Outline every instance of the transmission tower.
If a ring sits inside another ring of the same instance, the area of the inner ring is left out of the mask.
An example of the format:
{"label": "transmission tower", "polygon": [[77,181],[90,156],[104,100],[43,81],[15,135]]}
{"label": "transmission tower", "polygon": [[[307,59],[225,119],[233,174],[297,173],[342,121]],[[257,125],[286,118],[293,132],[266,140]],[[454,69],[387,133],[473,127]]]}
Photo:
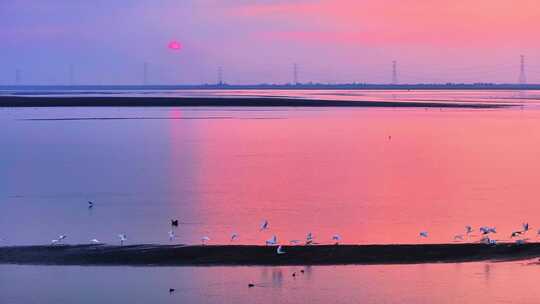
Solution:
{"label": "transmission tower", "polygon": [[398,84],[397,64],[397,61],[394,60],[393,62],[392,60],[392,84],[394,85]]}
{"label": "transmission tower", "polygon": [[71,87],[74,83],[74,68],[73,64],[70,64],[68,70],[68,82]]}
{"label": "transmission tower", "polygon": [[527,83],[526,75],[525,70],[525,57],[524,55],[520,55],[520,71],[519,80],[519,84],[523,85]]}
{"label": "transmission tower", "polygon": [[295,62],[293,65],[293,83],[294,85],[298,85],[299,84],[298,77],[298,66]]}
{"label": "transmission tower", "polygon": [[221,66],[219,66],[217,71],[218,85],[221,86],[224,84],[223,81],[223,70]]}
{"label": "transmission tower", "polygon": [[15,72],[15,83],[16,85],[20,85],[22,78],[22,71],[18,69],[16,69]]}
{"label": "transmission tower", "polygon": [[148,63],[146,62],[144,62],[143,67],[143,85],[147,85],[148,83]]}

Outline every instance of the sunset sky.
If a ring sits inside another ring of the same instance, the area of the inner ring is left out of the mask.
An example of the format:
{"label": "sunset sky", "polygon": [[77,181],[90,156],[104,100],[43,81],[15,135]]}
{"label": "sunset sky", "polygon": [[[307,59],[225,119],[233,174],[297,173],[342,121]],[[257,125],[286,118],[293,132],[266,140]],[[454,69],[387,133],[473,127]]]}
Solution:
{"label": "sunset sky", "polygon": [[[398,60],[399,81],[403,83],[430,82],[516,82],[519,74],[519,54],[526,55],[528,81],[540,83],[540,6],[537,0],[455,0],[451,1],[433,0],[289,0],[190,0],[114,0],[57,0],[53,1],[1,0],[0,5],[0,38],[2,42],[0,61],[0,84],[13,84],[16,69],[22,70],[22,84],[65,84],[68,80],[69,64],[74,66],[76,84],[141,84],[143,62],[149,62],[149,81],[153,84],[187,84],[216,82],[217,66],[223,66],[225,80],[230,83],[292,82],[292,64],[298,62],[301,82],[363,82],[388,83],[391,79],[391,60]],[[178,52],[166,48],[172,39],[179,41],[182,47]]]}

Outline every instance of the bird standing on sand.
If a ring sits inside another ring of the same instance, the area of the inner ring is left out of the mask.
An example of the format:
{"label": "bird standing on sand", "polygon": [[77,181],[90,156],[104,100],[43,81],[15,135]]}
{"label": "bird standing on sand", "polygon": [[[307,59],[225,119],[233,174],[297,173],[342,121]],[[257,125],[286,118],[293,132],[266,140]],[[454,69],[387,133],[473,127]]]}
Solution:
{"label": "bird standing on sand", "polygon": [[123,246],[124,242],[127,241],[127,236],[124,234],[119,234],[118,236],[120,240],[120,245]]}
{"label": "bird standing on sand", "polygon": [[260,231],[262,231],[268,229],[269,224],[267,220],[264,220],[260,226]]}
{"label": "bird standing on sand", "polygon": [[529,225],[528,223],[524,223],[522,224],[523,230],[523,232],[527,232],[529,229]]}
{"label": "bird standing on sand", "polygon": [[283,250],[281,245],[278,246],[276,251],[278,255],[284,254],[287,253]]}
{"label": "bird standing on sand", "polygon": [[467,236],[471,233],[473,232],[473,230],[471,226],[467,225],[466,227],[465,225],[465,228]]}
{"label": "bird standing on sand", "polygon": [[462,241],[463,239],[463,235],[455,235],[454,237],[454,241]]}
{"label": "bird standing on sand", "polygon": [[423,231],[419,233],[419,236],[422,237],[427,238],[428,236],[428,232],[427,231]]}
{"label": "bird standing on sand", "polygon": [[276,245],[277,241],[277,239],[276,235],[272,235],[274,236],[270,239],[266,241],[266,245]]}
{"label": "bird standing on sand", "polygon": [[176,236],[173,230],[171,230],[168,232],[169,240],[172,241],[173,241],[173,240]]}
{"label": "bird standing on sand", "polygon": [[336,234],[332,237],[333,242],[334,240],[335,242],[335,244],[338,245],[340,240],[341,240],[341,239],[340,235]]}
{"label": "bird standing on sand", "polygon": [[309,232],[306,237],[306,245],[312,245],[313,243],[313,236],[311,232]]}
{"label": "bird standing on sand", "polygon": [[201,239],[202,245],[206,245],[206,241],[207,242],[211,239],[207,236],[203,236]]}
{"label": "bird standing on sand", "polygon": [[51,245],[55,245],[60,243],[65,239],[68,237],[65,235],[60,235],[57,239],[53,239],[51,242]]}

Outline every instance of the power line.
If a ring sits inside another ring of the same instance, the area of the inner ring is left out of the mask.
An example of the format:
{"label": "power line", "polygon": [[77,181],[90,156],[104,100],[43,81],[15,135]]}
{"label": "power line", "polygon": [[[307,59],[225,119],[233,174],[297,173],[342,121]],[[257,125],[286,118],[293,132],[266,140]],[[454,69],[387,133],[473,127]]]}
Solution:
{"label": "power line", "polygon": [[519,84],[526,84],[527,82],[527,80],[525,72],[525,57],[524,55],[520,55],[520,71],[519,80]]}

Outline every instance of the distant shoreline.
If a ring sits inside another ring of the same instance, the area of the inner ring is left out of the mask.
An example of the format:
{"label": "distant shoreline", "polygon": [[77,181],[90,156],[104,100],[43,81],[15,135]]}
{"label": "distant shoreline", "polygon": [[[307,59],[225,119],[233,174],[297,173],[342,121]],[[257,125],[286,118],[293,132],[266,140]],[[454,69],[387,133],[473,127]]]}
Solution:
{"label": "distant shoreline", "polygon": [[138,266],[202,266],[235,265],[343,265],[445,263],[483,261],[490,260],[501,261],[522,260],[540,257],[540,243],[531,243],[521,244],[507,243],[492,245],[477,243],[462,243],[460,244],[423,244],[401,245],[325,245],[303,246],[282,246],[283,254],[277,254],[277,246],[233,245],[208,245],[204,246],[168,245],[131,245],[127,246],[93,245],[20,246],[0,247],[0,264],[57,265],[115,265]]}
{"label": "distant shoreline", "polygon": [[458,108],[481,109],[491,109],[512,107],[516,105],[480,103],[418,102],[365,101],[321,100],[274,97],[270,98],[264,97],[231,98],[207,97],[126,97],[115,96],[83,97],[67,97],[37,96],[30,97],[10,96],[0,96],[0,107],[381,107],[404,108]]}

